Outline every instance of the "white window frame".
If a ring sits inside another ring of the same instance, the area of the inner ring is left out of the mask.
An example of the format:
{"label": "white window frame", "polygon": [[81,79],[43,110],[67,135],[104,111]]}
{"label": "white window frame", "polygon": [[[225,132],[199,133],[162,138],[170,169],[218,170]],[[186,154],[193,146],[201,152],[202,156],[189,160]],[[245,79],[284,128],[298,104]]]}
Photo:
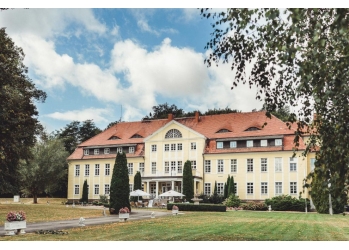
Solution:
{"label": "white window frame", "polygon": [[135,148],[136,147],[132,146],[130,147],[129,148],[129,153],[134,153],[135,152]]}
{"label": "white window frame", "polygon": [[206,173],[211,173],[211,160],[205,160],[205,167],[204,165],[205,169],[204,168],[205,172]]}
{"label": "white window frame", "polygon": [[84,155],[89,155],[89,149],[84,149]]}
{"label": "white window frame", "polygon": [[76,178],[78,176],[80,176],[80,165],[75,165],[75,174]]}
{"label": "white window frame", "polygon": [[170,163],[170,167],[171,173],[176,173],[177,169],[177,165],[176,161],[171,161]]}
{"label": "white window frame", "polygon": [[230,172],[233,173],[237,173],[237,168],[238,166],[237,159],[231,159],[231,163]]}
{"label": "white window frame", "polygon": [[268,141],[266,140],[261,140],[260,143],[261,148],[262,147],[266,147],[268,143]]}
{"label": "white window frame", "polygon": [[196,160],[192,160],[191,163],[191,167],[192,169],[196,169]]}
{"label": "white window frame", "polygon": [[219,141],[218,140],[216,144],[217,144],[216,148],[217,146],[217,149],[222,149],[223,147],[223,142]]}
{"label": "white window frame", "polygon": [[85,164],[85,175],[83,176],[89,176],[90,171],[90,167],[89,164]]}
{"label": "white window frame", "polygon": [[182,161],[177,161],[177,169],[178,173],[182,173],[183,171],[183,166]]}
{"label": "white window frame", "polygon": [[204,195],[209,195],[207,196],[211,195],[211,189],[212,191],[211,187],[211,183],[204,183]]}
{"label": "white window frame", "polygon": [[164,144],[164,151],[169,151],[170,147],[169,144]]}
{"label": "white window frame", "polygon": [[177,150],[180,151],[182,150],[182,143],[178,143],[177,146]]}
{"label": "white window frame", "polygon": [[152,174],[156,174],[156,162],[152,162],[151,165],[152,166],[151,171]]}
{"label": "white window frame", "polygon": [[191,150],[196,150],[196,142],[191,142]]}
{"label": "white window frame", "polygon": [[297,182],[290,182],[290,195],[297,195]]}
{"label": "white window frame", "polygon": [[110,148],[104,148],[104,154],[110,154]]}
{"label": "white window frame", "polygon": [[282,182],[275,182],[275,196],[278,196],[283,194],[283,187]]}
{"label": "white window frame", "polygon": [[237,142],[235,141],[230,141],[230,148],[236,148],[237,146]]}
{"label": "white window frame", "polygon": [[129,191],[132,192],[133,190],[133,184],[129,184]]}
{"label": "white window frame", "polygon": [[133,175],[133,163],[127,163],[128,167],[128,175]]}
{"label": "white window frame", "polygon": [[313,172],[315,168],[315,163],[316,159],[314,158],[310,158],[310,171]]}
{"label": "white window frame", "polygon": [[78,195],[80,190],[79,185],[74,185],[74,194],[77,195]]}
{"label": "white window frame", "polygon": [[289,171],[292,172],[297,172],[298,164],[297,158],[291,158],[293,157],[289,158]]}
{"label": "white window frame", "polygon": [[246,193],[247,191],[247,195],[253,195],[254,193],[254,186],[253,182],[247,182],[247,186],[246,186],[247,188]]}
{"label": "white window frame", "polygon": [[171,147],[171,151],[176,151],[176,144],[174,143],[172,143],[170,147]]}
{"label": "white window frame", "polygon": [[261,158],[261,172],[268,172],[268,159],[266,158]]}
{"label": "white window frame", "polygon": [[246,160],[247,168],[247,172],[249,173],[253,173],[254,168],[253,163],[254,165],[253,158],[249,158]]}
{"label": "white window frame", "polygon": [[99,155],[99,149],[94,149],[94,155]]}
{"label": "white window frame", "polygon": [[246,147],[253,147],[253,140],[247,140],[246,143]]}
{"label": "white window frame", "polygon": [[275,139],[275,146],[282,146],[282,139]]}
{"label": "white window frame", "polygon": [[261,182],[261,195],[267,195],[268,193],[268,182]]}
{"label": "white window frame", "polygon": [[123,152],[122,147],[117,147],[117,153],[122,153]]}
{"label": "white window frame", "polygon": [[224,173],[224,160],[222,159],[218,159],[217,162],[217,173]]}
{"label": "white window frame", "polygon": [[99,184],[95,184],[94,187],[94,195],[98,195],[99,193]]}
{"label": "white window frame", "polygon": [[145,165],[144,162],[140,162],[139,165],[139,171],[141,174],[144,173],[145,169],[145,167],[144,169]]}
{"label": "white window frame", "polygon": [[275,156],[274,161],[275,172],[280,172],[281,174],[283,166],[282,165],[283,162],[282,157],[276,157]]}
{"label": "white window frame", "polygon": [[110,176],[110,164],[108,163],[106,164],[105,165],[105,176]]}
{"label": "white window frame", "polygon": [[169,161],[165,161],[164,164],[165,169],[165,173],[169,173],[170,169],[169,165]]}
{"label": "white window frame", "polygon": [[217,183],[217,194],[222,195],[224,194],[224,183]]}
{"label": "white window frame", "polygon": [[95,176],[99,176],[100,172],[100,164],[95,164]]}
{"label": "white window frame", "polygon": [[104,187],[104,193],[105,195],[109,195],[110,193],[110,184],[105,184]]}
{"label": "white window frame", "polygon": [[151,145],[152,151],[152,152],[156,152],[157,150],[157,146],[158,145],[155,144]]}

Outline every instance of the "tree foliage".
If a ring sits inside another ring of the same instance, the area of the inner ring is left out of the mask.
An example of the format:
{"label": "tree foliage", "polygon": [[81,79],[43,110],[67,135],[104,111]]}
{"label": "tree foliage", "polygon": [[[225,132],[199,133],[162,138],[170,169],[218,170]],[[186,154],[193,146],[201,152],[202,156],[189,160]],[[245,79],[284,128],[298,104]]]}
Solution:
{"label": "tree foliage", "polygon": [[182,191],[187,201],[191,201],[194,197],[194,181],[192,173],[192,169],[191,162],[188,160],[187,160],[184,165],[183,172],[183,178],[182,185],[183,183]]}
{"label": "tree foliage", "polygon": [[228,187],[228,197],[232,195],[235,195],[236,191],[235,193],[235,186],[234,177],[232,176],[231,175]]}
{"label": "tree foliage", "polygon": [[33,156],[33,158],[26,160],[21,160],[18,171],[21,187],[23,192],[33,196],[34,203],[37,203],[37,199],[38,195],[44,192],[51,193],[55,191],[59,186],[59,180],[65,176],[67,171],[64,167],[68,155],[64,148],[62,141],[54,138],[49,138],[49,139],[37,142],[35,146],[30,149]]}
{"label": "tree foliage", "polygon": [[88,203],[88,185],[87,180],[85,180],[83,186],[82,195],[81,202],[86,203]]}
{"label": "tree foliage", "polygon": [[113,174],[112,176],[110,190],[110,206],[109,210],[111,214],[115,213],[118,214],[121,208],[127,207],[131,210],[129,198],[130,193],[129,186],[129,180],[126,155],[124,152],[120,153],[118,151],[116,158],[113,170]]}
{"label": "tree foliage", "polygon": [[[347,194],[349,155],[349,118],[348,114],[349,108],[349,45],[349,10],[344,8],[338,9],[271,9],[228,9],[224,12],[215,13],[207,9],[201,9],[201,15],[205,18],[213,18],[211,39],[206,46],[211,52],[204,62],[208,65],[231,62],[231,69],[236,72],[232,88],[241,83],[246,83],[257,86],[256,99],[264,99],[267,117],[274,111],[289,105],[299,111],[291,113],[287,120],[288,124],[296,122],[297,128],[295,135],[295,144],[299,146],[299,138],[306,133],[310,136],[304,155],[320,146],[317,152],[315,167],[322,169],[321,182],[328,183],[328,178],[332,185],[330,191],[332,196],[344,206],[347,201],[343,194]],[[315,111],[316,117],[312,119]]]}
{"label": "tree foliage", "polygon": [[23,62],[25,56],[22,49],[16,46],[10,37],[6,33],[4,28],[0,28],[0,121],[0,193],[11,193],[18,192],[18,182],[16,173],[20,159],[29,160],[31,157],[31,152],[29,149],[35,145],[35,137],[43,129],[37,118],[38,112],[34,102],[39,101],[44,102],[46,98],[46,93],[37,89],[27,75],[28,71]]}
{"label": "tree foliage", "polygon": [[[142,188],[141,173],[138,171],[137,171],[134,177],[134,183],[133,190],[142,190]],[[134,196],[135,197],[131,197],[132,202],[133,201],[137,201],[138,199],[138,197]]]}

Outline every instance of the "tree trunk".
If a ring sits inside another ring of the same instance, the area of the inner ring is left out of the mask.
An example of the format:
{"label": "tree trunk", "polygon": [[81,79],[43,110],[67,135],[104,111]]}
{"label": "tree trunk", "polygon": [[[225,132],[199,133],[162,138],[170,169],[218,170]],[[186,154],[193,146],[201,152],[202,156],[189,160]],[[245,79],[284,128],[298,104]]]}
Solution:
{"label": "tree trunk", "polygon": [[39,203],[37,201],[37,194],[33,194],[33,203],[35,204]]}

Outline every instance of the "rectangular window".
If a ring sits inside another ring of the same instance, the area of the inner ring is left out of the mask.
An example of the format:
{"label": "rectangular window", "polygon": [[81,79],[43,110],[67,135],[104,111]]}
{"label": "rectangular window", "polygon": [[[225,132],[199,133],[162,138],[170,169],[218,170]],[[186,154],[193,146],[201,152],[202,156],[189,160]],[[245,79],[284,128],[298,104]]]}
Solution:
{"label": "rectangular window", "polygon": [[263,147],[267,146],[267,140],[261,140],[260,145]]}
{"label": "rectangular window", "polygon": [[182,173],[182,161],[178,161],[177,163],[178,173]]}
{"label": "rectangular window", "polygon": [[267,158],[261,158],[261,172],[267,172]]}
{"label": "rectangular window", "polygon": [[176,144],[171,144],[171,151],[175,151],[176,149]]}
{"label": "rectangular window", "polygon": [[248,182],[247,185],[247,194],[253,194],[253,183],[252,182]]}
{"label": "rectangular window", "polygon": [[231,159],[231,168],[230,172],[232,173],[236,173],[237,171],[237,159]]}
{"label": "rectangular window", "polygon": [[85,176],[89,176],[89,170],[90,172],[89,164],[86,164],[85,167]]}
{"label": "rectangular window", "polygon": [[261,194],[263,195],[264,194],[268,194],[268,183],[266,182],[261,182]]}
{"label": "rectangular window", "polygon": [[217,194],[222,195],[224,194],[224,183],[217,183]]}
{"label": "rectangular window", "polygon": [[205,173],[211,173],[211,160],[205,160]]}
{"label": "rectangular window", "polygon": [[230,148],[236,148],[237,146],[237,142],[235,141],[230,141]]}
{"label": "rectangular window", "polygon": [[310,171],[314,171],[315,167],[315,158],[311,158],[310,161]]}
{"label": "rectangular window", "polygon": [[105,184],[105,186],[104,191],[105,189],[104,193],[105,195],[109,195],[110,193],[110,185],[109,184]]}
{"label": "rectangular window", "polygon": [[253,159],[247,159],[247,172],[253,172]]}
{"label": "rectangular window", "polygon": [[290,182],[290,194],[297,194],[297,182]]}
{"label": "rectangular window", "polygon": [[165,144],[164,146],[164,150],[167,151],[169,151],[169,144]]}
{"label": "rectangular window", "polygon": [[89,155],[89,149],[84,149],[84,155]]}
{"label": "rectangular window", "polygon": [[219,159],[218,161],[217,159],[217,172],[219,173],[223,173],[224,171],[224,164],[223,160]]}
{"label": "rectangular window", "polygon": [[191,160],[191,165],[192,169],[196,169],[196,162],[194,159],[192,162]]}
{"label": "rectangular window", "polygon": [[95,176],[99,176],[100,170],[100,165],[99,164],[95,164]]}
{"label": "rectangular window", "polygon": [[253,140],[250,140],[246,141],[246,146],[249,147],[253,147]]}
{"label": "rectangular window", "polygon": [[133,190],[133,184],[129,184],[129,189],[131,193]]}
{"label": "rectangular window", "polygon": [[169,173],[169,162],[167,161],[164,163],[165,167],[165,173]]}
{"label": "rectangular window", "polygon": [[139,171],[141,174],[144,173],[144,163],[139,163]]}
{"label": "rectangular window", "polygon": [[182,143],[178,143],[177,146],[177,150],[180,151],[182,150]]}
{"label": "rectangular window", "polygon": [[171,161],[171,173],[175,173],[176,171],[176,161]]}
{"label": "rectangular window", "polygon": [[295,158],[290,158],[290,171],[297,171],[297,159]]}
{"label": "rectangular window", "polygon": [[123,152],[122,147],[117,147],[117,153],[122,153]]}
{"label": "rectangular window", "polygon": [[282,193],[282,182],[275,182],[275,195],[282,195],[283,191]]}
{"label": "rectangular window", "polygon": [[156,174],[156,162],[152,162],[152,167],[151,172],[152,174]]}
{"label": "rectangular window", "polygon": [[150,183],[150,193],[155,196],[156,192],[156,183]]}
{"label": "rectangular window", "polygon": [[110,175],[110,164],[105,164],[105,175],[108,176]]}
{"label": "rectangular window", "polygon": [[275,157],[275,172],[282,172],[282,159],[281,157],[277,157],[276,159]]}
{"label": "rectangular window", "polygon": [[237,188],[237,184],[238,183],[234,182],[234,193],[237,194],[238,193],[237,191],[238,189]]}
{"label": "rectangular window", "polygon": [[204,186],[204,194],[207,195],[211,195],[211,183],[205,183]]}
{"label": "rectangular window", "polygon": [[217,142],[217,149],[219,149],[223,148],[223,142]]}
{"label": "rectangular window", "polygon": [[78,195],[79,193],[79,185],[75,185],[74,192],[74,194]]}
{"label": "rectangular window", "polygon": [[191,150],[196,150],[196,142],[191,142]]}
{"label": "rectangular window", "polygon": [[129,163],[127,164],[128,166],[128,173],[129,175],[133,175],[133,163]]}
{"label": "rectangular window", "polygon": [[135,149],[135,147],[129,147],[129,153],[134,153]]}
{"label": "rectangular window", "polygon": [[99,153],[99,149],[94,149],[94,155],[98,155]]}
{"label": "rectangular window", "polygon": [[152,152],[156,152],[157,150],[157,145],[153,145],[151,146]]}
{"label": "rectangular window", "polygon": [[76,165],[75,168],[75,176],[80,176],[80,165]]}
{"label": "rectangular window", "polygon": [[94,194],[97,195],[99,194],[99,184],[95,184],[94,187]]}
{"label": "rectangular window", "polygon": [[110,148],[105,148],[104,150],[104,154],[110,154]]}
{"label": "rectangular window", "polygon": [[275,139],[275,146],[281,146],[282,144],[282,139]]}

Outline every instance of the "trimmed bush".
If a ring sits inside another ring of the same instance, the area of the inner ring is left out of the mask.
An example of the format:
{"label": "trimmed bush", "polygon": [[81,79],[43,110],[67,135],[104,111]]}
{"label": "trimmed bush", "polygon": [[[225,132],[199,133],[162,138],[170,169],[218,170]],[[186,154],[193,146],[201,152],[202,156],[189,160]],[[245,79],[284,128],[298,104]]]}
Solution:
{"label": "trimmed bush", "polygon": [[167,210],[172,210],[172,208],[175,204],[178,207],[179,211],[202,211],[221,212],[226,212],[226,207],[225,205],[207,204],[202,204],[196,205],[188,203],[168,203],[167,206]]}
{"label": "trimmed bush", "polygon": [[239,196],[233,195],[233,194],[231,195],[226,199],[225,204],[227,207],[239,207],[241,203],[241,199],[240,201]]}
{"label": "trimmed bush", "polygon": [[[305,210],[305,200],[302,198],[298,199],[289,195],[280,195],[282,196],[277,196],[270,199],[266,199],[265,201],[266,205],[271,205],[271,209],[275,211],[299,211],[304,212]],[[310,209],[310,202],[308,198],[307,200],[307,206],[308,212]]]}
{"label": "trimmed bush", "polygon": [[249,203],[242,204],[241,207],[244,210],[249,210],[262,211],[266,211],[268,208],[266,204],[265,203],[253,202],[247,202]]}

